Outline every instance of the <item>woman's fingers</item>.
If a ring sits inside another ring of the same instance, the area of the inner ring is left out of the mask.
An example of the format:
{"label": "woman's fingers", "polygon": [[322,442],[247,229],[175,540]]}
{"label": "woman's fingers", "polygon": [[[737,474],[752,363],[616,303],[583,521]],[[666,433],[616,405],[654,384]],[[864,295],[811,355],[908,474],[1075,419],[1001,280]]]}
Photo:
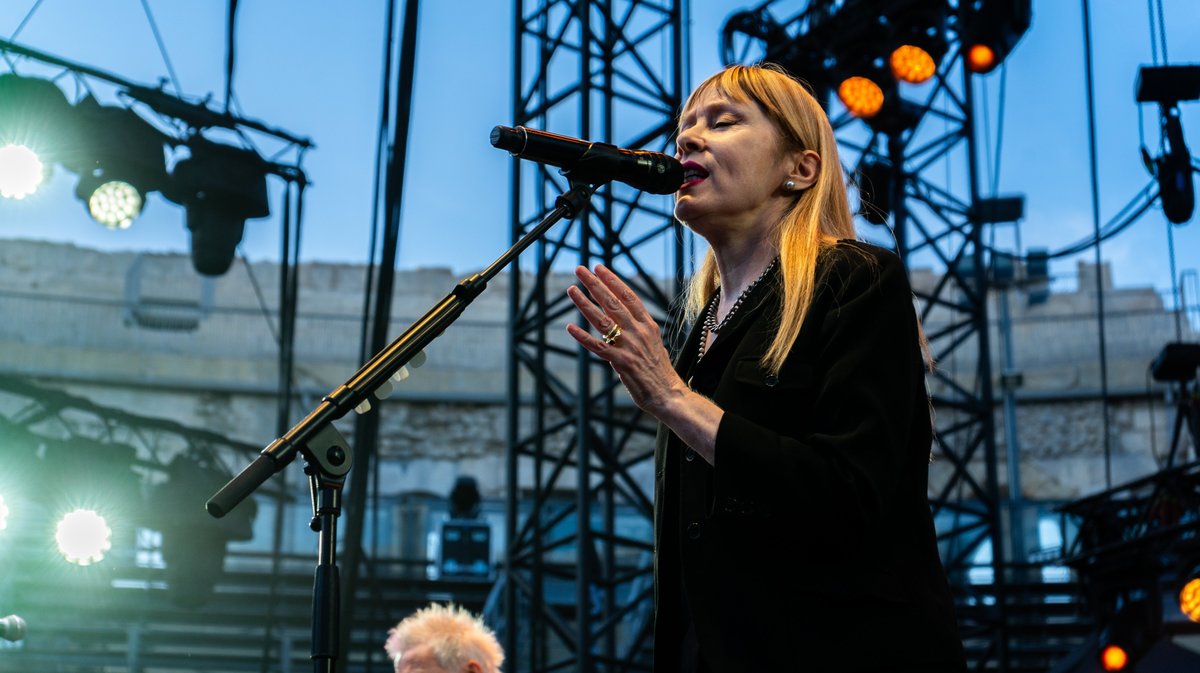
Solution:
{"label": "woman's fingers", "polygon": [[[628,326],[630,319],[630,313],[623,299],[604,281],[598,275],[581,266],[576,268],[576,276],[605,315],[624,326]],[[597,271],[603,270],[622,287],[631,294],[625,286],[611,272],[598,265]],[[592,324],[599,329],[608,327]]]}
{"label": "woman's fingers", "polygon": [[570,286],[567,291],[568,296],[593,328],[604,333],[613,326],[614,319],[608,316],[576,286]]}
{"label": "woman's fingers", "polygon": [[603,265],[597,265],[595,271],[596,276],[614,300],[628,316],[639,322],[653,322],[653,318],[645,308],[644,304],[632,289],[612,271]]}
{"label": "woman's fingers", "polygon": [[582,328],[572,323],[567,325],[567,330],[570,335],[587,350],[603,358],[605,351],[609,349],[609,345],[604,343],[603,340],[592,335]]}

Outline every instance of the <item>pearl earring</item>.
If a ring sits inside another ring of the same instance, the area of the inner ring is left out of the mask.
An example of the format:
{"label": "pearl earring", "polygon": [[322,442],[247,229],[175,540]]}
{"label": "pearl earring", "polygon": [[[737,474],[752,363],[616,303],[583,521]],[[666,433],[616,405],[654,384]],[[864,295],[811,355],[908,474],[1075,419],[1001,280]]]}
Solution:
{"label": "pearl earring", "polygon": [[792,180],[787,180],[784,185],[786,190],[791,191],[796,188],[796,182]]}

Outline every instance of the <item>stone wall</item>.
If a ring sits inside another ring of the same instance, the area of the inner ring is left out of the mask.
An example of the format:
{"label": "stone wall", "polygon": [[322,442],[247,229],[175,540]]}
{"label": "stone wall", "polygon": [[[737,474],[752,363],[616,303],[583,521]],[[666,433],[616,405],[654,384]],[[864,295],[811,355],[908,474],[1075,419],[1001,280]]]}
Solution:
{"label": "stone wall", "polygon": [[[272,328],[278,321],[278,268],[271,263],[237,264],[227,275],[208,281],[196,277],[186,256],[96,252],[67,245],[25,241],[4,241],[0,255],[0,372],[21,375],[77,393],[104,405],[212,431],[254,446],[263,446],[277,435],[277,350]],[[477,476],[486,498],[503,498],[506,445],[507,277],[502,275],[430,349],[427,364],[400,385],[384,407],[381,447],[387,477],[380,480],[387,493],[446,493],[458,473]],[[1092,265],[1080,264],[1077,292],[1054,294],[1044,303],[1030,306],[1019,293],[1009,298],[1014,362],[1025,378],[1015,397],[1023,493],[1033,499],[1071,498],[1101,489],[1105,484],[1097,327]],[[1155,470],[1154,451],[1166,454],[1171,420],[1162,385],[1149,382],[1145,368],[1164,343],[1175,339],[1175,321],[1152,288],[1114,288],[1109,278],[1105,296],[1109,392],[1117,394],[1108,410],[1113,479],[1117,483]],[[357,369],[364,270],[356,265],[314,263],[301,267],[296,353],[298,396],[292,408],[292,423]],[[399,274],[390,333],[393,337],[452,289],[458,280],[446,269],[417,269]],[[939,364],[943,371],[969,373],[975,365],[970,343]],[[1001,373],[1001,327],[995,320],[991,331],[993,372]],[[996,427],[1002,456],[1005,448],[1003,410],[997,409]],[[927,271],[914,271],[915,286],[935,282]],[[1184,340],[1197,340],[1191,326],[1185,324]],[[564,359],[562,375],[570,379],[573,365]],[[1001,295],[993,295],[991,315],[996,316]],[[350,437],[352,418],[338,423]],[[551,337],[569,343],[561,329]],[[926,327],[938,328],[936,313]]]}

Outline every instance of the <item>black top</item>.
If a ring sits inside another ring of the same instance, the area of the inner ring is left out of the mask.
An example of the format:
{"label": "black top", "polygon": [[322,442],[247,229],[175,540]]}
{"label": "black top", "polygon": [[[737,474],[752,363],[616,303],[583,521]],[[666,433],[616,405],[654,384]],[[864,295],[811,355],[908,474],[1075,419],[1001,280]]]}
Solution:
{"label": "black top", "polygon": [[702,330],[694,326],[675,363],[678,373],[725,410],[716,437],[716,468],[694,454],[673,434],[660,427],[656,453],[656,582],[655,671],[678,671],[691,628],[705,669],[718,673],[761,670],[868,671],[962,671],[965,663],[927,501],[927,469],[932,430],[912,294],[902,263],[889,250],[844,240],[818,257],[817,292],[800,332],[779,374],[768,373],[759,362],[778,326],[781,274],[777,269],[756,287],[698,364],[695,360]]}

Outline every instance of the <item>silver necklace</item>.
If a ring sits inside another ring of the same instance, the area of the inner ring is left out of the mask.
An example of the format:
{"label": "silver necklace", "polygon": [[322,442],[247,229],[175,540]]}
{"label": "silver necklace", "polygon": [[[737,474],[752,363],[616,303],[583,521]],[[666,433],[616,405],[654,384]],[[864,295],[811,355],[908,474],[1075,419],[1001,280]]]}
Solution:
{"label": "silver necklace", "polygon": [[699,343],[698,361],[704,356],[706,348],[707,334],[711,333],[715,335],[728,324],[753,289],[768,275],[778,262],[780,258],[776,257],[771,262],[756,279],[752,282],[741,292],[724,318],[718,323],[716,317],[720,294],[719,288],[705,310],[702,326],[703,331]]}

